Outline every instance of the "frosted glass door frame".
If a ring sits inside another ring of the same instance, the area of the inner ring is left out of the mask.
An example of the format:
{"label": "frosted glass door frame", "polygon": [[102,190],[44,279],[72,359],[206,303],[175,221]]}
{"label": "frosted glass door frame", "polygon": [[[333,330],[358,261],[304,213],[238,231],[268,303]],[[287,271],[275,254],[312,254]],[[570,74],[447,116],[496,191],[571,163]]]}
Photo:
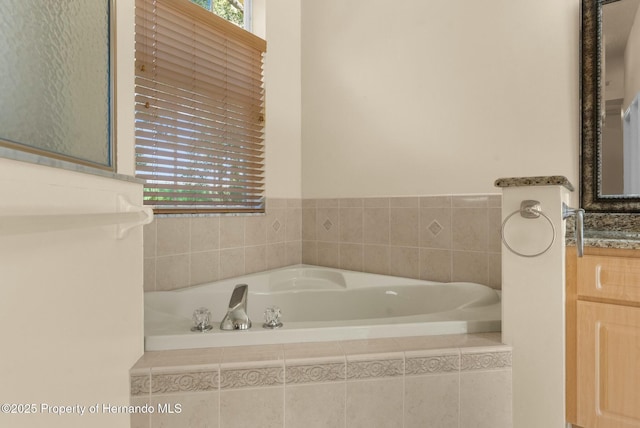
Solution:
{"label": "frosted glass door frame", "polygon": [[[65,0],[58,2],[46,2],[31,0],[3,0],[0,4],[0,57],[4,58],[0,65],[0,156],[63,167],[68,163],[115,172],[114,107],[114,66],[112,45],[115,14],[112,0],[93,1],[79,0]],[[48,158],[67,162],[46,162]]]}

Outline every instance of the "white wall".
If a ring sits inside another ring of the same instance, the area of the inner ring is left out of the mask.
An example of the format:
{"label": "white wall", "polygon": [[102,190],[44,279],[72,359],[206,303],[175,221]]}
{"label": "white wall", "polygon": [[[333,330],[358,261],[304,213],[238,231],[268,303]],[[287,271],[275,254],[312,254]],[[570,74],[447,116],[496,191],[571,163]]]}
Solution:
{"label": "white wall", "polygon": [[328,0],[302,2],[302,193],[305,198],[498,192],[493,186],[494,179],[505,176],[566,175],[575,185],[578,181],[579,97],[579,0],[543,0],[532,2],[501,0],[474,1],[462,0],[409,0],[398,3],[380,0]]}
{"label": "white wall", "polygon": [[[35,403],[39,412],[42,404],[56,405],[129,404],[128,370],[143,352],[142,260],[142,229],[134,229],[125,240],[115,240],[115,226],[81,230],[0,237],[0,334],[2,346],[0,357],[0,403]],[[32,214],[115,211],[117,194],[125,195],[133,202],[142,202],[141,185],[5,159],[0,159],[0,185],[1,215],[27,215]],[[130,174],[133,169],[133,1],[117,1],[118,125],[117,129],[119,173]],[[23,427],[129,427],[129,415],[60,415],[39,413],[35,415],[0,415],[0,426]]]}

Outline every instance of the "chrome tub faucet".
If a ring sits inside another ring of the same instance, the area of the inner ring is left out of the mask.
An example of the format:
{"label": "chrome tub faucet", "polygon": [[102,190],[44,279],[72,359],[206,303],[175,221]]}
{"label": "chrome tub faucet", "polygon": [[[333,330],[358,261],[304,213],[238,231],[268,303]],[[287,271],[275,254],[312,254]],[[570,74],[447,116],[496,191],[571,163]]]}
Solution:
{"label": "chrome tub faucet", "polygon": [[251,328],[251,321],[247,314],[248,284],[238,284],[235,287],[231,296],[227,313],[224,317],[220,324],[220,330],[246,330]]}

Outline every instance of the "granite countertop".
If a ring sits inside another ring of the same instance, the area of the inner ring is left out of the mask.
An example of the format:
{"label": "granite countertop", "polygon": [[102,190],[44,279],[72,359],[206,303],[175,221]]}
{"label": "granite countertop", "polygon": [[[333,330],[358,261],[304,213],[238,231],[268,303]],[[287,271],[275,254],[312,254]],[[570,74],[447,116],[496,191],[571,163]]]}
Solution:
{"label": "granite countertop", "polygon": [[[640,215],[634,214],[594,213],[586,213],[584,221],[584,247],[607,248],[634,249],[640,249]],[[575,246],[574,229],[574,217],[567,218],[566,245]]]}

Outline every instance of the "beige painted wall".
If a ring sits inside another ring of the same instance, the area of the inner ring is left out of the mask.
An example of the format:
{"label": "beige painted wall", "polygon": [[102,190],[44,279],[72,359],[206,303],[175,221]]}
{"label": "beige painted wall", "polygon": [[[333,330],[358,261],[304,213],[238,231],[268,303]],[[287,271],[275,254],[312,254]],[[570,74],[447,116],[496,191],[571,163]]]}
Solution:
{"label": "beige painted wall", "polygon": [[562,174],[578,185],[578,155],[579,0],[543,0],[532,2],[493,0],[478,2],[461,0],[441,1],[408,0],[400,4],[381,0],[351,1],[328,0],[302,2],[302,194],[304,198],[453,194],[468,193],[498,193],[492,184],[497,177]]}
{"label": "beige painted wall", "polygon": [[[0,414],[0,427],[128,427],[128,416],[103,414],[59,416],[42,412],[41,404],[54,406],[93,405],[99,403],[128,404],[129,385],[128,371],[142,353],[143,345],[142,258],[142,229],[137,227],[126,239],[116,240],[115,225],[85,229],[0,237],[0,335],[2,339],[2,355],[0,359],[0,403],[36,403],[38,413],[34,415]],[[114,212],[118,193],[126,195],[130,201],[141,200],[141,186],[98,177],[8,160],[0,158],[0,197],[3,202],[2,215],[21,215]]]}
{"label": "beige painted wall", "polygon": [[266,120],[265,134],[266,154],[266,196],[270,198],[299,198],[301,194],[301,57],[300,34],[300,0],[254,0],[254,32],[267,40],[267,53],[265,59]]}
{"label": "beige painted wall", "polygon": [[[23,427],[129,427],[129,416],[125,414],[66,415],[43,414],[41,405],[60,406],[107,404],[126,405],[129,399],[128,370],[143,352],[142,229],[136,228],[123,240],[116,240],[114,226],[87,229],[0,237],[0,335],[2,339],[0,362],[0,403],[32,403],[37,405],[38,415],[0,414],[0,426]],[[110,212],[115,210],[117,194],[125,194],[133,203],[142,201],[141,185],[5,159],[0,159],[0,197],[2,204],[0,215],[11,215],[86,212]],[[130,174],[133,170],[133,2],[117,0],[118,148],[119,173]]]}

